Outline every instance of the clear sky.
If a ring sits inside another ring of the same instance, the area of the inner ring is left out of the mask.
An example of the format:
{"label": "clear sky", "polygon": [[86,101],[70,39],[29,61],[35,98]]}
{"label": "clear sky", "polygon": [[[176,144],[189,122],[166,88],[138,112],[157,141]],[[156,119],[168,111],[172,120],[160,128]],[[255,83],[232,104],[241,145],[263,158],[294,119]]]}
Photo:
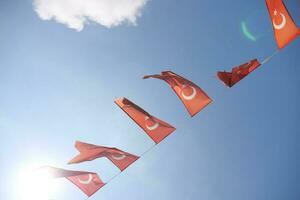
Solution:
{"label": "clear sky", "polygon": [[[116,147],[138,155],[154,144],[113,102],[114,98],[124,96],[135,102],[149,112],[175,126],[178,130],[132,166],[121,175],[94,195],[90,200],[134,200],[138,199],[149,200],[155,199],[164,200],[300,200],[300,148],[299,143],[300,103],[300,39],[296,40],[266,64],[231,89],[227,89],[215,77],[216,71],[227,69],[255,58],[263,59],[277,49],[264,1],[224,0],[150,0],[142,10],[136,26],[126,24],[112,28],[108,28],[92,23],[79,32],[53,21],[42,21],[34,10],[31,0],[0,0],[0,136],[1,142],[0,153],[1,167],[0,200],[20,200],[18,178],[24,170],[44,165],[51,165],[67,169],[95,171],[106,181],[118,171],[109,161],[103,159],[72,166],[65,164],[78,153],[73,146],[76,140],[106,146]],[[213,98],[214,102],[194,118],[190,118],[180,101],[165,83],[157,80],[142,80],[142,75],[158,73],[164,70],[171,70],[195,82]],[[82,200],[86,198],[84,194],[66,180],[56,182],[56,189],[48,199],[63,200]],[[300,25],[300,2],[296,0],[285,0],[296,22]],[[255,43],[243,35],[240,25],[245,19],[254,33],[260,36]]]}

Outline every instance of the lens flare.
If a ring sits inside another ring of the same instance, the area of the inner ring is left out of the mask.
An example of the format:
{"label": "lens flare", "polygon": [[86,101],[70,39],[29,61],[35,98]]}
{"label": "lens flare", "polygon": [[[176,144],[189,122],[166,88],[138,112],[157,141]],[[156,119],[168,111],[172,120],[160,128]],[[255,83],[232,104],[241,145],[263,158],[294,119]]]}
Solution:
{"label": "lens flare", "polygon": [[257,39],[249,30],[247,26],[247,23],[244,21],[242,21],[241,25],[242,31],[245,37],[254,42],[258,41],[257,40]]}

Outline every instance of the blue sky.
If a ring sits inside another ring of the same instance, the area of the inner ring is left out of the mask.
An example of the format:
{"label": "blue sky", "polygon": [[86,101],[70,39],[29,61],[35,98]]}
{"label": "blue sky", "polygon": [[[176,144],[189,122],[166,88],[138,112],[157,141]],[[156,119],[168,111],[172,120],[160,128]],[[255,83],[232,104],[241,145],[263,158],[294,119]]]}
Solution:
{"label": "blue sky", "polygon": [[[196,199],[217,200],[280,200],[284,199],[298,200],[300,196],[299,146],[300,100],[300,57],[300,40],[296,40],[278,54],[269,62],[231,89],[227,89],[214,77],[217,70],[225,70],[254,58],[263,59],[277,49],[264,1],[258,0],[249,1],[235,0],[224,1],[208,0],[173,1],[169,0],[150,0],[143,9],[136,26],[126,24],[112,28],[108,28],[92,23],[79,32],[53,21],[42,21],[32,7],[32,0],[1,0],[0,5],[0,22],[1,26],[0,43],[0,138],[2,142],[0,154],[1,166],[0,199],[18,200],[17,178],[24,169],[46,164],[69,169],[95,171],[105,180],[119,171],[108,161],[104,159],[72,166],[65,165],[77,153],[73,146],[76,140],[107,146],[113,146],[138,155],[154,144],[113,102],[114,98],[124,96],[135,102],[149,112],[175,126],[178,130],[112,182],[89,199],[133,199],[192,200]],[[214,102],[192,119],[176,96],[165,83],[155,80],[142,80],[142,75],[158,73],[164,70],[171,70],[195,82],[213,98]],[[58,188],[49,198],[59,200],[65,199],[81,200],[87,197],[68,181],[57,181]],[[240,24],[246,18],[250,27],[255,27],[255,33],[264,35],[255,42],[248,40],[241,31]],[[296,0],[286,0],[287,5],[296,22],[300,25],[300,3]]]}

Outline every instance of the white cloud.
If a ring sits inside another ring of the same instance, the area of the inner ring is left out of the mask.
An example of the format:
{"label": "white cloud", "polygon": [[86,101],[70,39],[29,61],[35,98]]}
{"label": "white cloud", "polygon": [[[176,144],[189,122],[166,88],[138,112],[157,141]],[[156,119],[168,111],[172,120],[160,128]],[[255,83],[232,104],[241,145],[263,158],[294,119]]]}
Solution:
{"label": "white cloud", "polygon": [[141,14],[141,10],[145,5],[148,0],[34,0],[34,4],[35,10],[38,14],[41,19],[46,20],[54,20],[58,22],[66,25],[70,28],[76,29],[77,31],[81,31],[85,25],[91,22],[97,23],[109,28],[112,27],[117,26],[125,22],[130,23],[128,24],[136,25],[136,20]]}

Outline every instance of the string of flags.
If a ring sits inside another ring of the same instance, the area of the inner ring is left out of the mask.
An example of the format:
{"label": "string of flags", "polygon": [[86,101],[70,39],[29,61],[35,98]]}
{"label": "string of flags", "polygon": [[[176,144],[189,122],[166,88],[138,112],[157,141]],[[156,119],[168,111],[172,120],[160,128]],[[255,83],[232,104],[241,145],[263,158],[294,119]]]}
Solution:
{"label": "string of flags", "polygon": [[[282,0],[265,0],[272,24],[275,38],[278,48],[274,53],[261,62],[257,59],[253,59],[246,63],[232,68],[230,71],[217,71],[217,78],[226,86],[231,88],[255,70],[267,62],[276,54],[294,40],[300,35],[300,30],[294,22]],[[191,81],[171,71],[165,71],[160,74],[151,75],[147,75],[142,78],[146,79],[153,78],[165,81],[172,89],[181,101],[192,118],[212,102],[212,100],[201,88]],[[153,141],[157,145],[176,130],[176,128],[160,119],[147,112],[137,105],[126,98],[120,98],[115,100],[115,104],[121,108]],[[140,157],[116,148],[100,146],[77,141],[74,146],[80,153],[68,162],[68,164],[76,164],[94,160],[100,158],[107,158],[122,172],[140,158]],[[52,178],[65,178],[74,184],[84,193],[89,197],[105,185],[111,181],[104,183],[101,179],[98,174],[92,172],[78,171],[73,171],[61,169],[49,166],[43,166],[37,170],[45,170],[50,174]]]}
{"label": "string of flags", "polygon": [[275,54],[277,54],[280,49],[282,49],[295,39],[300,35],[300,30],[294,22],[282,0],[266,0],[266,3],[271,20],[274,32],[275,39],[279,50],[275,50],[275,53],[268,57],[261,63],[256,59],[252,60],[249,62],[235,67],[229,72],[223,71],[225,72],[219,71],[217,74],[217,76],[226,86],[231,87],[233,86],[241,80],[263,64],[267,63]]}

